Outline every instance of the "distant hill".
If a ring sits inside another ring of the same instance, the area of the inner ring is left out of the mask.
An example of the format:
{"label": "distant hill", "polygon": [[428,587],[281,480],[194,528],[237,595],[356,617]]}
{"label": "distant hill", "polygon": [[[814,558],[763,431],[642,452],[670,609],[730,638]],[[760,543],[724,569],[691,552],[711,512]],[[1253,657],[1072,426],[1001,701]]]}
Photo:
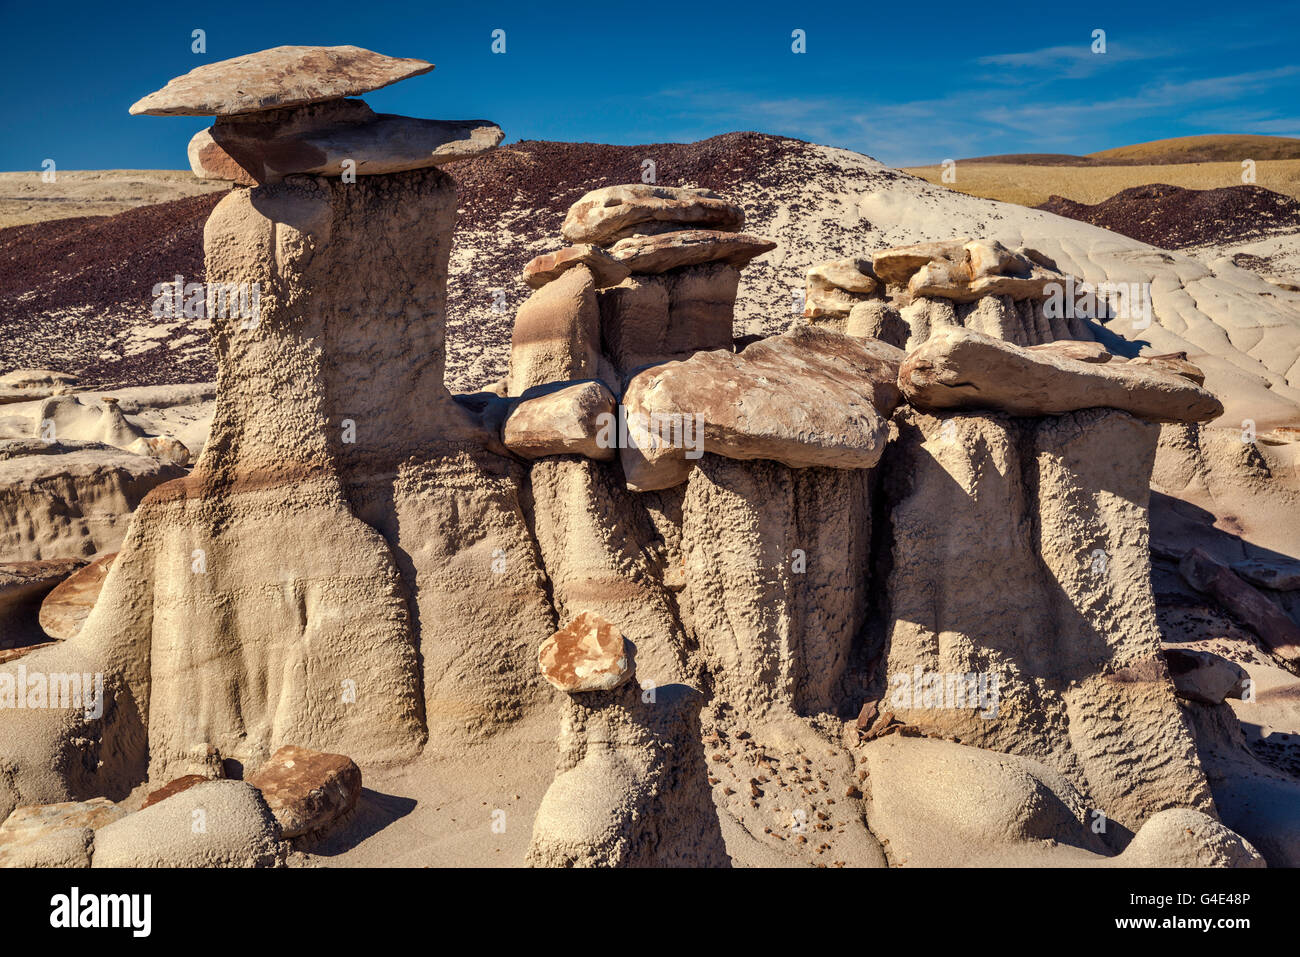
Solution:
{"label": "distant hill", "polygon": [[1214,134],[1165,139],[1119,147],[1084,155],[1046,153],[1004,154],[976,157],[958,161],[964,163],[1046,166],[1108,166],[1163,165],[1214,162],[1239,162],[1244,159],[1265,160],[1300,159],[1300,138],[1257,135]]}
{"label": "distant hill", "polygon": [[1085,222],[1167,249],[1235,242],[1276,232],[1300,230],[1300,201],[1257,186],[1243,185],[1206,190],[1194,190],[1166,184],[1152,184],[1124,190],[1098,204],[1082,204],[1056,194],[1037,208]]}

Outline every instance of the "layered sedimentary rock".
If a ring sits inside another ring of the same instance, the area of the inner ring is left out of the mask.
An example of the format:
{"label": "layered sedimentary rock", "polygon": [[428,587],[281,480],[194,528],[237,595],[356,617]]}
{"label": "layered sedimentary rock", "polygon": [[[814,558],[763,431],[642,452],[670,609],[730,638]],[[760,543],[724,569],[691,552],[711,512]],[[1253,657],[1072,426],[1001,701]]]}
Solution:
{"label": "layered sedimentary rock", "polygon": [[726,200],[709,190],[632,184],[602,188],[588,193],[570,207],[562,227],[562,234],[568,242],[607,245],[627,237],[673,231],[685,228],[737,231],[744,225],[744,212],[739,206]]}
{"label": "layered sedimentary rock", "polygon": [[[900,433],[885,462],[890,527],[886,667],[879,677],[881,702],[906,723],[977,746],[1034,758],[1067,776],[1095,810],[1133,831],[1156,810],[1175,806],[1212,810],[1212,801],[1159,649],[1149,577],[1147,506],[1158,428],[1119,411],[1089,410],[1043,419],[1017,419],[988,413],[937,418],[907,409],[896,417]],[[979,582],[997,582],[996,587],[971,587]]]}

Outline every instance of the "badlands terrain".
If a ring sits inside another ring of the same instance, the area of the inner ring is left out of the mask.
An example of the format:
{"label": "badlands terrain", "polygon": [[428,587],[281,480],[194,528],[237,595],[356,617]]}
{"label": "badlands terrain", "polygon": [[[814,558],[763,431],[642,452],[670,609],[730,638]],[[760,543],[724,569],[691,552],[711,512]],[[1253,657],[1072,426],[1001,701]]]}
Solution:
{"label": "badlands terrain", "polygon": [[[92,709],[0,706],[0,865],[1067,866],[1300,866],[1300,292],[1285,278],[1300,225],[1287,190],[1240,187],[1224,196],[1149,190],[1178,176],[1128,181],[1134,196],[1047,192],[1031,208],[956,191],[850,151],[752,132],[646,147],[502,140],[491,123],[376,116],[352,97],[426,71],[427,64],[346,48],[283,48],[200,69],[137,103],[133,113],[216,115],[190,148],[194,183],[100,210],[88,188],[76,215],[0,228],[0,525],[0,694],[37,674],[101,675],[104,691]],[[259,283],[259,316],[154,315],[157,283]],[[196,836],[188,823],[200,809],[223,823]],[[338,142],[363,174],[345,178]],[[1098,304],[1105,283],[1128,298]]]}

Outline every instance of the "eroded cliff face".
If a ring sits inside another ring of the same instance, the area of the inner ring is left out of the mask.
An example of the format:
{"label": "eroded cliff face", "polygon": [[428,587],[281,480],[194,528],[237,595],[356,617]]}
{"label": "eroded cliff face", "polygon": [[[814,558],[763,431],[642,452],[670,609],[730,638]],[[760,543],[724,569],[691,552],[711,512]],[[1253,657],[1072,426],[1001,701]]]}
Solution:
{"label": "eroded cliff face", "polygon": [[[885,672],[877,676],[880,705],[911,725],[972,745],[1035,758],[1067,776],[1097,811],[1135,831],[1150,814],[1168,807],[1213,808],[1162,658],[1150,580],[1148,506],[1150,474],[1160,429],[1120,411],[1097,409],[1040,419],[981,414],[936,417],[909,410],[898,413],[899,434],[882,465],[888,502],[890,567],[885,581]],[[989,703],[953,701],[952,680],[969,674],[993,683]]]}

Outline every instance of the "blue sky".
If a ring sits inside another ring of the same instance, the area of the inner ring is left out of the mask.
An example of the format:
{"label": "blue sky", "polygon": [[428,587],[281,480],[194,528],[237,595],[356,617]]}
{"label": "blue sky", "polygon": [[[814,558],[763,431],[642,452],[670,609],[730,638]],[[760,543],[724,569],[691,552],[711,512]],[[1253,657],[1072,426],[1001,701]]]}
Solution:
{"label": "blue sky", "polygon": [[[0,107],[0,170],[38,169],[47,156],[61,168],[185,168],[185,144],[209,119],[128,116],[130,103],[198,65],[281,44],[354,44],[389,54],[431,59],[437,70],[365,97],[376,110],[434,118],[486,118],[501,124],[508,137],[631,144],[695,140],[731,130],[754,129],[854,149],[898,165],[1007,152],[1089,152],[1151,139],[1219,132],[1300,135],[1300,7],[1294,2],[1101,2],[1051,5],[964,4],[935,0],[906,4],[673,2],[396,3],[319,0],[288,5],[227,0],[219,4],[51,4],[3,0],[0,63],[5,82]],[[191,53],[191,31],[206,30],[207,54]],[[506,30],[506,54],[491,53],[492,30]],[[794,29],[806,31],[807,53],[791,52]],[[1095,29],[1106,30],[1106,53],[1091,52]]]}

